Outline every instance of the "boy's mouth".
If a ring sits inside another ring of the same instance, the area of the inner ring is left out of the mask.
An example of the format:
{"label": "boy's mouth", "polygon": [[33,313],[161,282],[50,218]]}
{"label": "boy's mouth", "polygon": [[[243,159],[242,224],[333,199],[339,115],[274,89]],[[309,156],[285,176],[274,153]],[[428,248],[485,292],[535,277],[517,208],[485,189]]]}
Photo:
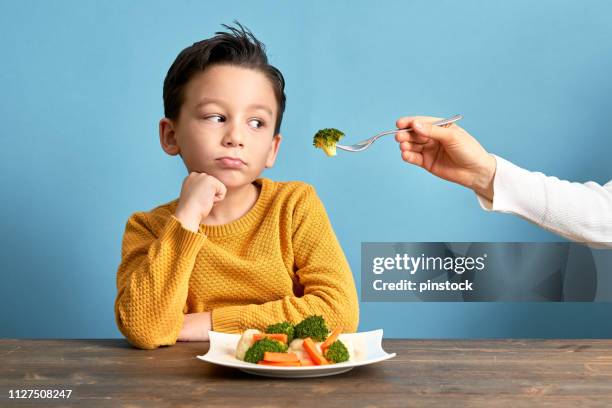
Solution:
{"label": "boy's mouth", "polygon": [[223,167],[227,168],[238,169],[243,167],[247,164],[244,161],[239,158],[235,157],[231,157],[227,156],[229,157],[223,157],[216,159]]}

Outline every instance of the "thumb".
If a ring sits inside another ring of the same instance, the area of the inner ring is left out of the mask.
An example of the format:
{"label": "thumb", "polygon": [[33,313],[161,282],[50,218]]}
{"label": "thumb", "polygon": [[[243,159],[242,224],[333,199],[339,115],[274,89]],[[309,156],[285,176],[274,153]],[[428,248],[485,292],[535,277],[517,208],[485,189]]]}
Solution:
{"label": "thumb", "polygon": [[226,189],[224,186],[220,191],[219,190],[215,196],[215,199],[218,201],[222,201],[225,197],[226,193]]}
{"label": "thumb", "polygon": [[222,201],[225,197],[227,191],[227,187],[220,181],[216,179],[215,188],[215,193],[213,201],[216,202]]}
{"label": "thumb", "polygon": [[412,124],[412,128],[414,133],[418,135],[430,138],[440,142],[444,145],[451,143],[456,137],[454,130],[451,128],[447,128],[430,124],[431,123],[425,123],[419,120],[415,120]]}

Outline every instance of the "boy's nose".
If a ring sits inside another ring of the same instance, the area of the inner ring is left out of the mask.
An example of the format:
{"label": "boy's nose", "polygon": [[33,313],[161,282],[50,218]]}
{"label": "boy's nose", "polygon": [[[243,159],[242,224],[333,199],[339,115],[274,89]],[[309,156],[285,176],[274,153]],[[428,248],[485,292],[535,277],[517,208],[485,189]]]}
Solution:
{"label": "boy's nose", "polygon": [[227,147],[244,147],[243,138],[239,130],[234,127],[233,129],[228,129],[228,132],[227,132],[223,141],[223,145]]}
{"label": "boy's nose", "polygon": [[240,143],[230,140],[226,140],[224,143],[225,146],[230,147],[244,147],[244,144],[240,142]]}

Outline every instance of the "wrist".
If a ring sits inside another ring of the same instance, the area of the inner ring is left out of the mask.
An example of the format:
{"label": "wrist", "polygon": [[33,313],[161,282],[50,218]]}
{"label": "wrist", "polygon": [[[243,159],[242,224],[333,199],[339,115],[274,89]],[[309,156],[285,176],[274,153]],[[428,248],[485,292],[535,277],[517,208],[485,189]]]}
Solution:
{"label": "wrist", "polygon": [[197,313],[185,314],[183,325],[178,336],[177,341],[208,341],[209,337],[208,333],[211,329],[211,319],[210,312],[199,312]]}
{"label": "wrist", "polygon": [[488,154],[488,156],[484,166],[481,167],[476,173],[473,180],[472,190],[477,194],[485,198],[490,201],[493,201],[494,193],[493,187],[497,164],[495,158],[492,154]]}
{"label": "wrist", "polygon": [[212,329],[212,325],[211,312],[203,312],[202,315],[202,331],[201,335],[203,339],[208,340],[209,338],[209,334],[208,334]]}
{"label": "wrist", "polygon": [[174,215],[179,221],[184,228],[189,230],[193,232],[198,232],[199,226],[201,219],[199,214],[195,212],[185,209],[178,207],[176,210]]}

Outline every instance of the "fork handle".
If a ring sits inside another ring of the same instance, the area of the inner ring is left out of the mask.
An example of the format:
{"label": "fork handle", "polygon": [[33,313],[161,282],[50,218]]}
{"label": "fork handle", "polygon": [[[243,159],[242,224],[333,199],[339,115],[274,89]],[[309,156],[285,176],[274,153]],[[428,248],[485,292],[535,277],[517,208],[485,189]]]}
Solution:
{"label": "fork handle", "polygon": [[[411,131],[413,128],[404,128],[400,129],[396,129],[383,132],[376,135],[369,139],[367,139],[354,145],[355,146],[365,146],[371,144],[379,138],[386,135],[396,133],[399,131]],[[442,126],[453,123],[463,118],[463,115],[458,114],[449,118],[440,120],[430,124],[437,126]]]}
{"label": "fork handle", "polygon": [[[431,125],[438,126],[442,126],[456,122],[464,117],[460,113],[449,118],[441,120],[431,123]],[[399,129],[386,132],[380,134],[380,136],[388,134],[395,133],[399,131],[410,131],[413,129],[411,128],[401,128],[403,129]]]}

